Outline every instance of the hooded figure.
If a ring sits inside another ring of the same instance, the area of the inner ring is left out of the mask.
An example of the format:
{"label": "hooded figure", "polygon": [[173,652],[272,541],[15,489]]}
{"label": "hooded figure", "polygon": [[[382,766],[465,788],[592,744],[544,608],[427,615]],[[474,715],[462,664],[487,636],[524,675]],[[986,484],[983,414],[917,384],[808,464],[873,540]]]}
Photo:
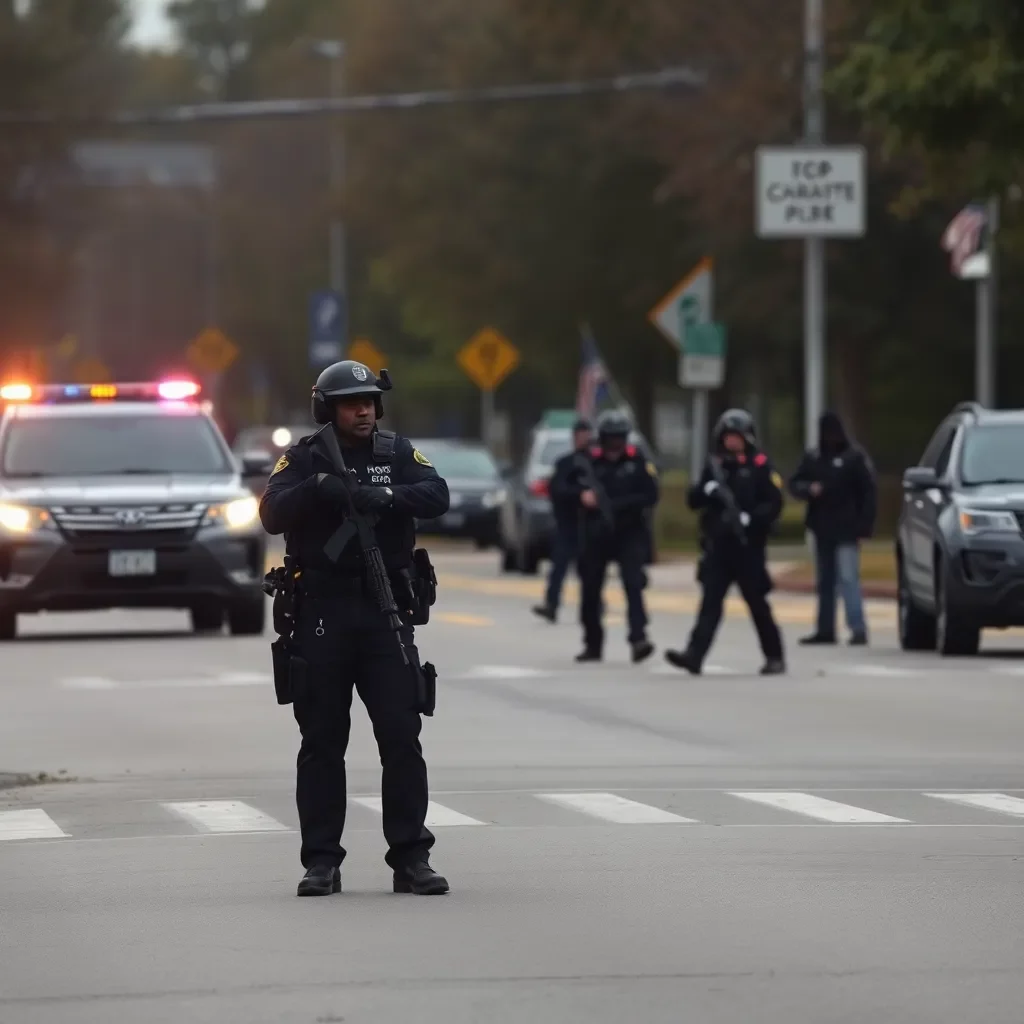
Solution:
{"label": "hooded figure", "polygon": [[789,483],[789,490],[794,497],[807,503],[805,525],[814,536],[818,597],[818,623],[816,632],[801,642],[808,643],[834,643],[836,638],[835,615],[835,594],[837,587],[842,593],[852,643],[861,645],[867,642],[859,573],[859,542],[870,537],[874,530],[877,506],[877,488],[872,464],[864,450],[851,441],[839,416],[833,412],[824,412],[819,420],[818,448],[807,451]]}

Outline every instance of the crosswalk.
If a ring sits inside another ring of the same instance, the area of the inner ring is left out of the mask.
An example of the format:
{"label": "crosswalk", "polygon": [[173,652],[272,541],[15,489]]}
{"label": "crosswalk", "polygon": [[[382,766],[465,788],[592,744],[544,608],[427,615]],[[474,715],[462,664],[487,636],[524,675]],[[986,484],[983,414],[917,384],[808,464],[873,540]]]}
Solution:
{"label": "crosswalk", "polygon": [[[431,829],[492,828],[568,828],[592,825],[636,827],[678,826],[727,828],[830,827],[1024,827],[1024,791],[994,792],[955,791],[863,790],[813,792],[748,790],[668,789],[618,792],[588,791],[485,791],[442,794],[428,805],[427,824]],[[68,801],[50,806],[28,807],[0,801],[0,846],[34,841],[90,841],[137,838],[291,834],[298,828],[295,813],[287,796],[276,794],[258,803],[233,799],[174,801]],[[382,807],[380,796],[359,795],[349,798],[348,830],[379,830]]]}

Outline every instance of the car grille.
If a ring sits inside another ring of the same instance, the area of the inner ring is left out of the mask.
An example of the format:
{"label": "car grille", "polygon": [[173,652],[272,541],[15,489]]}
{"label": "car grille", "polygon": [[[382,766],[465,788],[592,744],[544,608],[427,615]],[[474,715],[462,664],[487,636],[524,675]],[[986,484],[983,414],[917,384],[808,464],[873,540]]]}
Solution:
{"label": "car grille", "polygon": [[110,541],[122,542],[132,537],[144,538],[149,542],[163,541],[178,542],[190,539],[197,529],[206,511],[206,504],[180,504],[99,506],[75,505],[51,507],[50,511],[57,525],[67,537],[98,543]]}

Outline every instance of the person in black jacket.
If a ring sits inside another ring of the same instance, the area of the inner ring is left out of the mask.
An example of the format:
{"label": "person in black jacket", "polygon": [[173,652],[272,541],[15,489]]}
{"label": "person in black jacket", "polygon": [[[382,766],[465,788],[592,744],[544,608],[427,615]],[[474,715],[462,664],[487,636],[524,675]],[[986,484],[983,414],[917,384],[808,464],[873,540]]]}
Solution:
{"label": "person in black jacket", "polygon": [[731,409],[721,416],[714,430],[714,448],[706,462],[701,478],[689,489],[688,506],[700,512],[701,550],[698,579],[703,588],[701,607],[685,651],[667,650],[666,661],[695,675],[699,674],[720,622],[728,589],[736,582],[751,614],[765,659],[761,675],[775,675],[785,672],[782,638],[766,597],[773,585],[767,569],[766,547],[769,535],[783,508],[782,480],[765,453],[758,449],[753,418],[743,409]]}
{"label": "person in black jacket", "polygon": [[532,609],[534,613],[552,623],[556,621],[564,581],[571,564],[577,561],[579,545],[579,496],[582,490],[580,483],[580,458],[585,456],[592,439],[592,427],[588,420],[581,418],[573,426],[573,450],[556,461],[549,489],[555,526],[552,541],[551,564],[544,603]]}
{"label": "person in black jacket", "polygon": [[[306,872],[298,887],[299,896],[322,896],[341,891],[340,866],[346,854],[340,843],[346,818],[345,756],[349,738],[353,687],[357,691],[371,719],[382,766],[382,820],[395,892],[431,895],[448,892],[448,882],[431,867],[428,856],[435,839],[425,825],[428,803],[428,778],[420,741],[421,719],[417,682],[420,665],[413,627],[404,621],[396,634],[372,592],[365,555],[357,537],[351,536],[335,559],[330,542],[341,526],[352,524],[351,511],[373,519],[373,536],[397,596],[408,573],[414,570],[415,520],[436,518],[448,511],[450,500],[446,482],[408,439],[376,426],[383,410],[382,393],[391,385],[384,370],[379,381],[366,365],[347,359],[324,370],[313,390],[313,417],[323,428],[290,448],[280,457],[260,503],[261,520],[269,535],[285,534],[286,553],[296,564],[297,607],[293,639],[305,669],[303,682],[295,687],[293,710],[301,735],[296,792],[301,834],[301,860]],[[346,483],[323,435],[333,431],[351,480]]]}
{"label": "person in black jacket", "polygon": [[789,483],[790,492],[796,498],[807,502],[806,527],[814,535],[818,601],[817,627],[815,632],[799,641],[804,644],[834,644],[836,640],[836,588],[842,593],[851,645],[865,645],[868,641],[859,574],[859,542],[872,536],[877,508],[877,489],[873,466],[865,451],[850,440],[840,418],[834,412],[825,412],[819,419],[819,446],[806,453]]}

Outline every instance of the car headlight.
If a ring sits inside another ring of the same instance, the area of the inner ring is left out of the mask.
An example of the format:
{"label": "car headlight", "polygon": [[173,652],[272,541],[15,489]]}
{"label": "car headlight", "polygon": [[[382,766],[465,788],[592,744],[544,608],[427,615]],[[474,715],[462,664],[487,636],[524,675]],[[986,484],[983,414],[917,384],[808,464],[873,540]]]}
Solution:
{"label": "car headlight", "polygon": [[34,507],[14,504],[0,503],[0,528],[16,534],[26,534],[52,527],[53,523],[52,518],[47,510]]}
{"label": "car headlight", "polygon": [[482,501],[483,506],[488,509],[494,508],[503,504],[506,500],[507,492],[503,488],[495,491],[484,494]]}
{"label": "car headlight", "polygon": [[253,524],[258,518],[258,503],[255,497],[249,496],[219,505],[211,506],[206,513],[205,525],[212,526],[222,526],[228,529],[243,529]]}
{"label": "car headlight", "polygon": [[1010,511],[962,508],[959,512],[959,522],[961,530],[966,534],[975,534],[985,532],[1019,532],[1020,528],[1016,516]]}

